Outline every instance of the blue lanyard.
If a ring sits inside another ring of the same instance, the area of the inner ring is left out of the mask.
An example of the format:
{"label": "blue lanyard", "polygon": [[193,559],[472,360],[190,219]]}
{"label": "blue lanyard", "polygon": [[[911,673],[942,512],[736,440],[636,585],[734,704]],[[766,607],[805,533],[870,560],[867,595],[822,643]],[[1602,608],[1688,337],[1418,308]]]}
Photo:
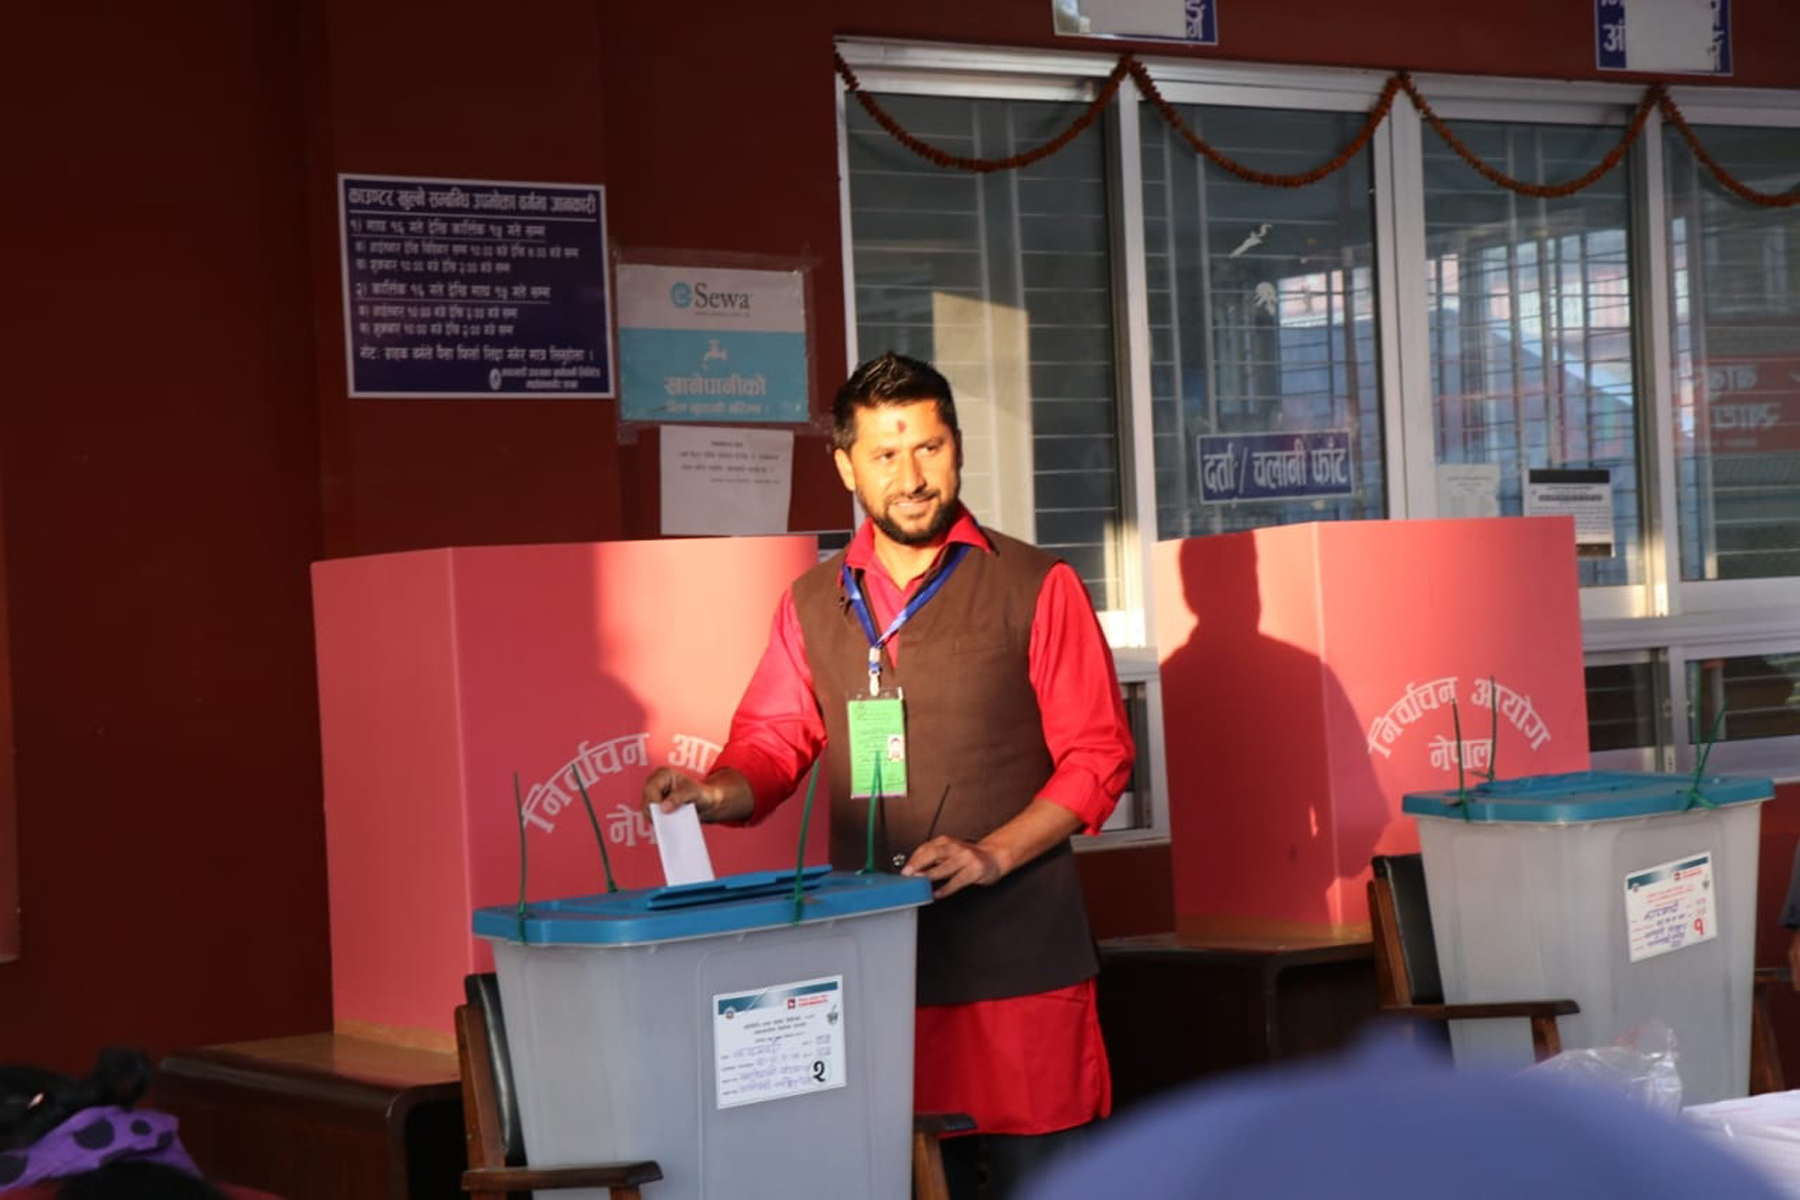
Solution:
{"label": "blue lanyard", "polygon": [[894,617],[885,631],[878,634],[867,602],[857,581],[847,562],[842,569],[843,586],[870,643],[869,662],[870,696],[879,693],[880,657],[882,648],[940,589],[971,547],[967,542],[959,542],[952,547],[940,570],[928,583],[912,596]]}

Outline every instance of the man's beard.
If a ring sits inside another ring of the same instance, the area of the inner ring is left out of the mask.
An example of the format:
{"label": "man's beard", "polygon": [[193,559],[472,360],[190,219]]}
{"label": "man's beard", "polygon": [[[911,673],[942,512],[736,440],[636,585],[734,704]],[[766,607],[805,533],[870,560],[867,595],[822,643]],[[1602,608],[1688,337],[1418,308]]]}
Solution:
{"label": "man's beard", "polygon": [[955,522],[957,514],[957,494],[953,492],[946,497],[940,492],[937,497],[941,502],[930,520],[925,526],[912,529],[905,528],[888,516],[886,505],[879,509],[865,504],[871,520],[886,537],[898,544],[911,547],[927,545],[941,538]]}

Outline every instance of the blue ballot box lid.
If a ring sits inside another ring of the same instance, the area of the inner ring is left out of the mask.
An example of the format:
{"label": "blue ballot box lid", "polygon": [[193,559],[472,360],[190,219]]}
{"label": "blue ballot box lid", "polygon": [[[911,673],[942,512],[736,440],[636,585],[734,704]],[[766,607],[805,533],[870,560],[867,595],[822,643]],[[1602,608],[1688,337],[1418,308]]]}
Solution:
{"label": "blue ballot box lid", "polygon": [[1406,793],[1401,807],[1406,814],[1490,822],[1581,823],[1664,814],[1766,800],[1775,795],[1771,778],[1705,776],[1696,781],[1693,775],[1608,771],[1589,771],[1524,777],[1483,783],[1467,788],[1468,808],[1466,815],[1456,789]]}
{"label": "blue ballot box lid", "polygon": [[[483,907],[474,911],[473,932],[482,937],[530,945],[629,945],[725,934],[795,923],[794,871],[769,871],[740,874],[709,881],[660,888],[623,891],[529,903],[522,920],[517,905]],[[929,902],[932,884],[922,877],[836,872],[825,866],[813,866],[801,872],[802,896],[800,923],[862,915]]]}

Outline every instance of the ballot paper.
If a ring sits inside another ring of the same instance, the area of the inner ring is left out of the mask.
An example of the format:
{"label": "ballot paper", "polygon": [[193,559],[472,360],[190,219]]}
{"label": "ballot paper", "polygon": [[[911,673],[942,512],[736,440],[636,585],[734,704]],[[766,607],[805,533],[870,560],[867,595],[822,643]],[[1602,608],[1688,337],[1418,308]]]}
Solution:
{"label": "ballot paper", "polygon": [[684,804],[672,813],[665,813],[659,804],[650,806],[653,827],[666,885],[671,886],[713,880],[715,876],[710,860],[710,855],[702,834],[696,808],[690,804]]}

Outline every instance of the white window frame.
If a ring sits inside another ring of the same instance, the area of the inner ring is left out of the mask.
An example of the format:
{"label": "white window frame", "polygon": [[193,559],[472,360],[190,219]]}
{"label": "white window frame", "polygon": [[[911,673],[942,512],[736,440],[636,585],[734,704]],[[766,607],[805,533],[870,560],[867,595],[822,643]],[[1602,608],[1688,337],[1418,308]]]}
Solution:
{"label": "white window frame", "polygon": [[[1601,763],[1692,770],[1696,750],[1688,741],[1687,663],[1702,657],[1800,649],[1800,577],[1720,581],[1680,581],[1668,262],[1662,117],[1655,109],[1622,169],[1632,171],[1631,268],[1644,570],[1641,584],[1583,588],[1580,601],[1588,662],[1661,661],[1669,711],[1661,715],[1670,743],[1640,752],[1608,752]],[[1152,465],[1150,355],[1139,122],[1149,118],[1129,78],[1108,110],[1119,402],[1123,611],[1105,615],[1120,679],[1146,686],[1150,744],[1141,747],[1152,792],[1148,829],[1108,835],[1102,841],[1167,837],[1167,790],[1151,578],[1154,543],[1144,524],[1156,510]],[[1426,323],[1423,150],[1429,131],[1407,97],[1399,95],[1373,139],[1375,264],[1388,518],[1436,516],[1434,413]],[[1091,101],[1118,60],[1112,53],[1001,49],[845,38],[836,47],[868,92],[1073,102]],[[1169,103],[1367,113],[1389,77],[1385,72],[1140,57]],[[1544,80],[1428,74],[1414,80],[1444,120],[1625,126],[1644,94],[1642,83],[1557,83],[1548,91]],[[1676,87],[1670,93],[1691,125],[1800,127],[1800,92]],[[846,108],[852,101],[840,79],[836,88],[846,343],[848,361],[858,361]],[[1720,744],[1708,766],[1800,779],[1800,737]]]}

